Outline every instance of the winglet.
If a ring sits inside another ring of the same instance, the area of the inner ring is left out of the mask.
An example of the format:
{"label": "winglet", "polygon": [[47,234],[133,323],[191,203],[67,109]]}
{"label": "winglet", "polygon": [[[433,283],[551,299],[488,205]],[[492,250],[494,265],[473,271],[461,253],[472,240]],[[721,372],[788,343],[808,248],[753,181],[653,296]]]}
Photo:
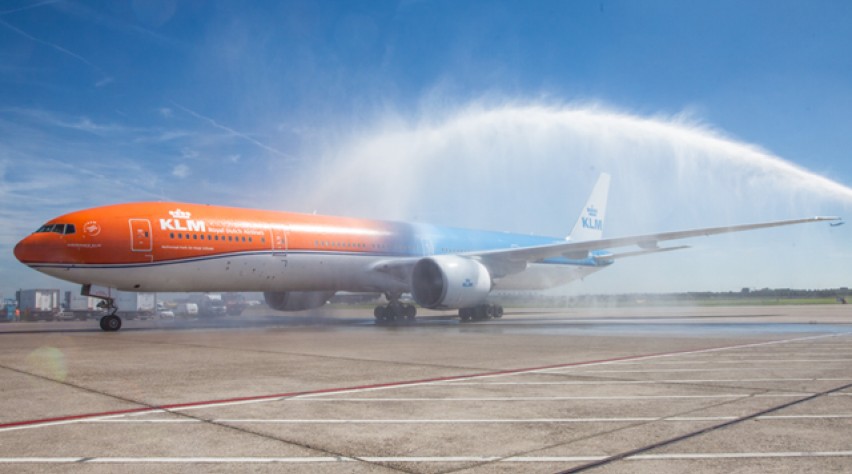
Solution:
{"label": "winglet", "polygon": [[598,179],[587,202],[582,211],[573,229],[566,239],[575,242],[587,241],[601,239],[604,225],[610,180],[610,175],[606,173],[602,173]]}

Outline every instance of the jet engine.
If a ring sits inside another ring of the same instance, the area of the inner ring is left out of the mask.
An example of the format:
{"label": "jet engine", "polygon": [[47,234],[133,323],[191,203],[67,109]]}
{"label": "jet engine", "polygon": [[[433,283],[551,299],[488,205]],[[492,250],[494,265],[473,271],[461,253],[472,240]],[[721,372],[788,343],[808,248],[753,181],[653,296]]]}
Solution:
{"label": "jet engine", "polygon": [[469,307],[483,303],[490,292],[492,287],[491,277],[486,267],[476,260],[452,255],[425,257],[415,264],[412,275],[412,293],[415,300],[419,305],[431,309],[453,309]]}
{"label": "jet engine", "polygon": [[324,305],[334,294],[334,292],[320,291],[293,291],[289,292],[264,292],[264,298],[268,306],[276,310],[283,311],[297,311],[318,308]]}

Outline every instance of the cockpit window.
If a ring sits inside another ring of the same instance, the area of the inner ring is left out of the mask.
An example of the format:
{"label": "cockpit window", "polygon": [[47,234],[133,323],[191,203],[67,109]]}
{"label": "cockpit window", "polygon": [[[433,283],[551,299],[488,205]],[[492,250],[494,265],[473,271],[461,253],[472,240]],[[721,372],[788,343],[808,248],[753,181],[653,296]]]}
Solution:
{"label": "cockpit window", "polygon": [[76,231],[74,224],[46,224],[38,229],[35,233],[45,233],[49,232],[61,234],[74,234]]}

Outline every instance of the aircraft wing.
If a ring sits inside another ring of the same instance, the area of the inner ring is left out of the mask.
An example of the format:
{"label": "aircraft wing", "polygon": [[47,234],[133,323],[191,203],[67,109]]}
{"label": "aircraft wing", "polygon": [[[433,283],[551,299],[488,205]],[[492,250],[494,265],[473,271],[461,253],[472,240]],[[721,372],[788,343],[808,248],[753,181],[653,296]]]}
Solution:
{"label": "aircraft wing", "polygon": [[[706,236],[798,224],[840,220],[836,217],[814,217],[809,218],[730,226],[704,228],[688,230],[576,242],[562,242],[538,246],[467,252],[458,255],[479,260],[488,267],[494,277],[501,277],[522,271],[531,263],[551,258],[567,257],[575,259],[588,257],[590,251],[611,249],[636,245],[640,250],[613,254],[599,257],[604,260],[637,256],[652,253],[664,252],[686,248],[687,246],[668,247],[662,248],[658,246],[659,242],[693,237]],[[375,263],[372,269],[389,275],[400,281],[407,281],[413,267],[421,257],[406,257],[404,258],[392,258]]]}
{"label": "aircraft wing", "polygon": [[480,259],[487,264],[494,261],[499,267],[507,263],[532,262],[553,258],[568,256],[575,257],[584,252],[636,245],[645,250],[659,250],[658,242],[694,237],[714,235],[805,223],[839,220],[837,217],[813,217],[809,218],[720,227],[716,227],[633,236],[577,242],[558,243],[531,247],[504,249],[466,253],[462,255]]}

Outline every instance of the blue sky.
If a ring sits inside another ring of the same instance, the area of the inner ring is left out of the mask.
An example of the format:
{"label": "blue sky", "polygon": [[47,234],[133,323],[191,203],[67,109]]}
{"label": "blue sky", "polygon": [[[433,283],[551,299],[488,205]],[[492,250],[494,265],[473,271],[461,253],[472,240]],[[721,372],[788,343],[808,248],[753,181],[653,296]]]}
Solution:
{"label": "blue sky", "polygon": [[[753,146],[848,189],[852,179],[852,3],[841,1],[513,1],[356,1],[326,2],[304,1],[1,1],[0,7],[0,293],[8,294],[17,286],[55,284],[16,263],[10,254],[13,243],[53,216],[79,208],[124,201],[163,199],[305,211],[346,212],[347,208],[309,192],[341,178],[332,174],[347,162],[347,149],[362,157],[358,168],[389,168],[387,153],[404,162],[412,151],[408,144],[368,148],[389,137],[442,133],[447,122],[494,108],[544,105],[564,109],[587,108],[697,129],[714,136]],[[511,191],[574,203],[556,227],[532,222],[554,222],[552,213],[528,213],[518,220],[487,211],[453,215],[452,200],[436,201],[435,207],[397,208],[387,217],[541,233],[569,228],[599,165],[606,162],[618,188],[618,162],[577,157],[574,166],[584,172],[564,175],[565,193],[537,187],[534,176]],[[681,277],[638,288],[656,290],[808,285],[809,281],[750,275],[744,267],[737,280]],[[671,194],[648,202],[677,201],[684,207],[669,209],[663,227],[714,225],[760,218],[765,205],[745,214],[715,214],[709,220],[679,218],[693,209],[683,195]],[[833,213],[850,209],[842,190],[837,197],[797,198],[788,209],[772,208],[767,218]],[[802,240],[813,245],[830,245],[837,253],[827,273],[812,285],[849,286],[849,255],[842,245],[846,235],[836,232],[828,240]],[[353,207],[353,213],[371,217],[402,192],[395,187],[393,195],[372,189],[363,200],[382,205]],[[561,149],[535,142],[535,132],[514,137],[504,148],[519,149],[519,161],[536,149]],[[588,291],[629,291],[636,282],[616,274]],[[460,162],[481,144],[464,142],[445,153],[458,153]],[[735,194],[725,180],[714,178],[710,193]],[[661,188],[648,177],[646,189],[632,183],[635,193],[652,195]],[[773,202],[789,202],[782,188],[772,187]],[[656,230],[636,227],[615,227],[619,234]],[[354,201],[362,197],[355,188],[337,200]],[[661,265],[679,266],[678,257],[660,256]],[[744,169],[718,166],[712,172],[738,174]],[[635,197],[614,192],[611,206]],[[374,162],[366,155],[371,148],[383,152]],[[417,180],[420,176],[392,175],[392,180]],[[489,134],[469,134],[487,142]],[[607,147],[589,144],[596,154]],[[672,166],[660,165],[658,177]],[[681,153],[672,145],[665,153]]]}

